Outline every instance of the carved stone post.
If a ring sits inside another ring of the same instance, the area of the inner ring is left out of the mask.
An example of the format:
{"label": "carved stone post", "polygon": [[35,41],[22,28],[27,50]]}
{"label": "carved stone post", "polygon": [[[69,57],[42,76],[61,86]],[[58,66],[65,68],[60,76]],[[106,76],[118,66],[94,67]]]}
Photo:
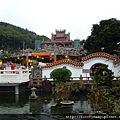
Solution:
{"label": "carved stone post", "polygon": [[34,87],[32,88],[31,89],[32,93],[31,94],[29,97],[29,99],[34,100],[38,98],[38,96],[36,94],[36,88]]}

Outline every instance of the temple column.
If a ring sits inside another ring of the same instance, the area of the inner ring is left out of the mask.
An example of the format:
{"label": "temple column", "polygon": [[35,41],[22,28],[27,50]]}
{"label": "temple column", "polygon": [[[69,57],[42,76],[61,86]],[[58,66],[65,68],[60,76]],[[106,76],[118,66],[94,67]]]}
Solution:
{"label": "temple column", "polygon": [[54,62],[56,62],[56,55],[54,53]]}
{"label": "temple column", "polygon": [[30,57],[26,56],[26,65],[27,69],[29,65],[29,58]]}

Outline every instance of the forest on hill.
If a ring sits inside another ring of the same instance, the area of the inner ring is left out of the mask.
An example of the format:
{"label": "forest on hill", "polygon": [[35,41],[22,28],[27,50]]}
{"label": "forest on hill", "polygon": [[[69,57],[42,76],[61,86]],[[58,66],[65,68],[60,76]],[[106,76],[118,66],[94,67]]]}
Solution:
{"label": "forest on hill", "polygon": [[34,49],[35,47],[35,40],[41,40],[48,41],[51,40],[47,37],[43,35],[42,36],[38,35],[34,32],[30,31],[26,29],[24,29],[20,27],[15,26],[11,24],[3,22],[0,22],[0,49],[10,51],[19,50],[23,49],[23,43],[25,48],[29,48]]}

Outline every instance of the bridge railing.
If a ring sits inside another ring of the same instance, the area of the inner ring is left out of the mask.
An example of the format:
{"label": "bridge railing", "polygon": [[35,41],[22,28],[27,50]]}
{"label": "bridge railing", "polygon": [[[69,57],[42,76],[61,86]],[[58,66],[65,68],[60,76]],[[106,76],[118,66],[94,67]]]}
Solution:
{"label": "bridge railing", "polygon": [[[82,77],[82,75],[79,76],[81,77],[71,77],[70,80],[74,83],[78,83],[82,85],[82,84],[86,85],[84,84],[90,84],[88,85],[92,84],[91,85],[96,83],[96,81],[95,81],[93,76],[91,77]],[[53,82],[55,81],[51,78],[46,78],[46,75],[44,78],[38,79],[30,79],[30,86],[37,86],[38,87],[42,85],[42,81],[47,80],[51,82]],[[118,78],[119,77],[115,77],[113,80],[113,82],[117,80]]]}
{"label": "bridge railing", "polygon": [[29,80],[29,73],[30,75],[29,70],[25,69],[20,69],[18,70],[0,70],[0,83],[17,83],[28,82]]}

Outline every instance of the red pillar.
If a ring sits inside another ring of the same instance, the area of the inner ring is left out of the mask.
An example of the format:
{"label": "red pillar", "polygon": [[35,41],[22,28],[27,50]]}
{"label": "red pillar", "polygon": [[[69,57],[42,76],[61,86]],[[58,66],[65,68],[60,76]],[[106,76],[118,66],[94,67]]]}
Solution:
{"label": "red pillar", "polygon": [[29,65],[29,58],[30,57],[26,56],[26,67],[30,66]]}
{"label": "red pillar", "polygon": [[56,55],[54,55],[54,62],[56,62]]}

